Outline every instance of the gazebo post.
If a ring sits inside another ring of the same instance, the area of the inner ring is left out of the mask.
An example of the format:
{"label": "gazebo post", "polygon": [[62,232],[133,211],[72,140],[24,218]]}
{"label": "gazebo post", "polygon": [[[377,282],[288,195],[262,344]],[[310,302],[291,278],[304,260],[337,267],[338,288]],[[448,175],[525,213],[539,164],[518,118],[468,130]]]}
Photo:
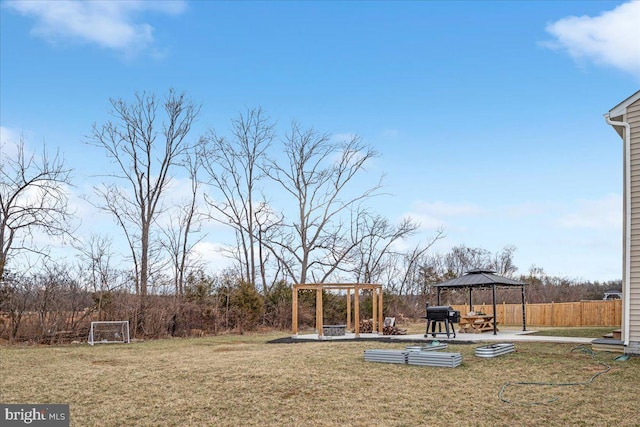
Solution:
{"label": "gazebo post", "polygon": [[497,320],[496,301],[496,284],[493,284],[492,289],[493,287],[493,334],[497,336],[497,328],[496,324]]}
{"label": "gazebo post", "polygon": [[471,312],[473,311],[472,296],[472,287],[469,287],[469,311]]}
{"label": "gazebo post", "polygon": [[525,292],[524,283],[521,287],[522,291],[521,290],[522,298],[522,311],[523,327],[523,331],[526,331],[526,311],[525,296]]}
{"label": "gazebo post", "polygon": [[437,305],[440,306],[441,300],[441,290],[438,286],[437,291]]}

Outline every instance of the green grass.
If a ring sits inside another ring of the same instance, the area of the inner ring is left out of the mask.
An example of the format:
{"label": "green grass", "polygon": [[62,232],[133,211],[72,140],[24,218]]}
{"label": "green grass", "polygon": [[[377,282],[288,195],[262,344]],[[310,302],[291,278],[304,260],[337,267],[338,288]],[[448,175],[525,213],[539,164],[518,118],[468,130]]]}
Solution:
{"label": "green grass", "polygon": [[579,327],[568,328],[570,327],[562,328],[543,328],[531,327],[537,331],[531,335],[546,336],[571,337],[600,338],[604,335],[610,333],[619,327]]}
{"label": "green grass", "polygon": [[[463,364],[456,368],[439,368],[364,362],[363,350],[374,348],[404,349],[405,343],[335,342],[267,344],[269,340],[287,335],[274,333],[151,341],[124,345],[78,345],[47,347],[4,347],[0,349],[0,400],[4,403],[70,403],[71,426],[459,426],[630,426],[637,425],[637,386],[640,375],[640,358],[635,357],[626,362],[615,362],[613,353],[597,353],[594,358],[569,344],[516,343],[516,352],[491,359],[474,357],[475,345],[450,345],[448,351],[463,353]],[[502,401],[498,394],[507,382],[582,383],[604,369],[602,361],[613,368],[589,384],[568,387],[511,385],[505,388]]]}

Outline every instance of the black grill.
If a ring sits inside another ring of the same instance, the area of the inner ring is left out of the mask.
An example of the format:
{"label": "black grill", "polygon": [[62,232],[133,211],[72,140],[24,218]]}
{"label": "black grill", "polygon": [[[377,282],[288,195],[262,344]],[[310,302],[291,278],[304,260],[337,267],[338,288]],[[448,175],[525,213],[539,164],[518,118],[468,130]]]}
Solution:
{"label": "black grill", "polygon": [[[442,334],[446,333],[448,339],[450,335],[449,325],[452,331],[454,338],[456,337],[454,323],[459,323],[460,319],[460,312],[454,309],[450,306],[435,306],[429,307],[427,303],[426,309],[427,329],[426,327],[425,337],[428,337],[429,333],[434,337],[438,334]],[[442,332],[442,324],[444,323],[446,332]],[[436,327],[438,323],[438,332],[435,331]],[[431,324],[431,332],[429,332],[429,327]]]}

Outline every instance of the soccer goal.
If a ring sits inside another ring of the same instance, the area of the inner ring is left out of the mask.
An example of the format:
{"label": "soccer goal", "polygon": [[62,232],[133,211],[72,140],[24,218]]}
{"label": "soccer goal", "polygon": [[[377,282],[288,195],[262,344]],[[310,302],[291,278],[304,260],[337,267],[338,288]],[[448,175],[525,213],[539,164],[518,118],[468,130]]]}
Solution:
{"label": "soccer goal", "polygon": [[98,344],[119,343],[130,343],[129,330],[129,321],[95,321],[91,323],[88,341],[90,345]]}

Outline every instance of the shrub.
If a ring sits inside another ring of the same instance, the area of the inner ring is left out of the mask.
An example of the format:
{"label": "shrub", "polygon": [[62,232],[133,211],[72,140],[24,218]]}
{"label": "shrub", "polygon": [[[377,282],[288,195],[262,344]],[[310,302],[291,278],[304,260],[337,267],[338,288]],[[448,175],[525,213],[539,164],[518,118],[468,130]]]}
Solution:
{"label": "shrub", "polygon": [[284,281],[277,281],[269,290],[265,299],[265,315],[264,319],[266,324],[275,328],[282,329],[287,329],[291,327],[292,299],[292,287]]}
{"label": "shrub", "polygon": [[231,299],[232,311],[235,325],[241,334],[246,330],[252,330],[258,325],[264,313],[264,304],[262,296],[256,291],[254,285],[241,280],[231,295]]}

